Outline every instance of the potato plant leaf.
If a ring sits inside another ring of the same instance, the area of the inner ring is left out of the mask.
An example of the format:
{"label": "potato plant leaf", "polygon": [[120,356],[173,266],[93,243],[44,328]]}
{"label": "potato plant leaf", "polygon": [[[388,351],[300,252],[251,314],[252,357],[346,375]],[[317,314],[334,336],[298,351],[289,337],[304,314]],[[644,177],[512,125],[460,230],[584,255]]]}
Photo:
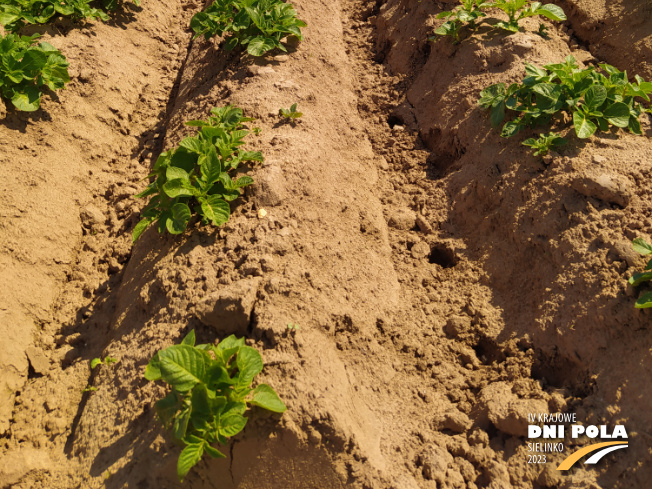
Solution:
{"label": "potato plant leaf", "polygon": [[632,243],[634,251],[643,255],[652,254],[652,246],[648,243],[642,238],[635,238]]}
{"label": "potato plant leaf", "polygon": [[177,202],[171,206],[171,216],[166,221],[166,225],[167,231],[171,234],[180,234],[184,232],[191,217],[191,211],[187,204],[182,202]]}
{"label": "potato plant leaf", "polygon": [[282,413],[287,409],[284,403],[280,399],[274,390],[266,384],[259,384],[252,392],[252,397],[249,403],[251,404],[273,412]]}
{"label": "potato plant leaf", "polygon": [[568,20],[562,8],[554,4],[546,4],[536,9],[536,13],[554,21],[563,21]]}
{"label": "potato plant leaf", "polygon": [[200,198],[201,209],[204,217],[214,225],[219,226],[227,222],[230,215],[230,208],[228,203],[219,195],[212,195],[205,198]]}
{"label": "potato plant leaf", "polygon": [[616,102],[605,109],[604,114],[604,118],[610,123],[615,126],[622,128],[627,128],[629,125],[630,114],[630,110],[628,106],[621,102]]}
{"label": "potato plant leaf", "polygon": [[193,466],[197,464],[201,458],[204,452],[204,443],[192,443],[187,445],[182,451],[179,457],[177,465],[177,474],[181,483],[183,480]]}
{"label": "potato plant leaf", "polygon": [[194,465],[198,463],[204,453],[214,458],[224,458],[223,454],[212,446],[216,443],[227,444],[228,438],[238,434],[246,426],[248,405],[257,406],[278,413],[283,413],[287,408],[269,385],[261,384],[253,390],[249,387],[253,379],[263,368],[260,352],[243,344],[244,340],[229,336],[217,345],[202,344],[195,346],[194,331],[190,331],[180,345],[171,346],[156,353],[150,361],[145,371],[145,377],[149,380],[162,380],[169,384],[171,392],[155,404],[159,417],[174,438],[185,446],[178,457],[177,471],[179,479],[183,480]]}
{"label": "potato plant leaf", "polygon": [[646,292],[636,301],[635,306],[636,308],[641,309],[651,308],[652,306],[652,292]]}
{"label": "potato plant leaf", "polygon": [[645,282],[652,280],[652,271],[645,271],[647,272],[636,273],[629,279],[629,283],[633,286],[635,287]]}
{"label": "potato plant leaf", "polygon": [[584,139],[589,137],[594,134],[597,129],[597,127],[594,123],[589,120],[587,116],[583,113],[578,111],[573,113],[573,122],[576,133],[579,138]]}
{"label": "potato plant leaf", "polygon": [[192,389],[196,384],[203,383],[206,377],[207,358],[206,354],[188,345],[182,344],[173,346],[161,351],[158,356],[160,366],[161,376],[164,381],[174,386],[177,391],[182,392],[186,392]]}

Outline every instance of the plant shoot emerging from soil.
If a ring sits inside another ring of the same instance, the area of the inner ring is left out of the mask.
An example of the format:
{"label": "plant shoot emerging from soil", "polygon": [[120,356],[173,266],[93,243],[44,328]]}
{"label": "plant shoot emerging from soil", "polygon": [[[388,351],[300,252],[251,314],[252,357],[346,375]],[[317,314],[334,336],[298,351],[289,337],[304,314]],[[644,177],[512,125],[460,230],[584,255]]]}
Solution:
{"label": "plant shoot emerging from soil", "polygon": [[540,137],[536,139],[530,138],[522,142],[523,145],[528,146],[534,149],[533,156],[546,156],[551,149],[556,149],[561,146],[567,144],[568,140],[551,131],[548,135],[542,134],[539,135]]}
{"label": "plant shoot emerging from soil", "polygon": [[279,111],[279,115],[283,117],[287,120],[294,122],[294,120],[299,118],[302,117],[303,113],[296,111],[298,103],[294,103],[290,108],[291,109],[287,109],[281,108]]}
{"label": "plant shoot emerging from soil", "polygon": [[262,359],[258,351],[244,344],[244,338],[238,339],[232,335],[223,340],[216,346],[211,344],[195,345],[195,331],[191,331],[180,344],[169,347],[156,353],[146,368],[145,378],[152,381],[163,380],[173,389],[166,397],[156,402],[156,408],[161,420],[170,431],[174,439],[185,445],[178,459],[177,470],[178,477],[181,481],[206,452],[213,458],[225,458],[224,454],[212,446],[215,442],[225,445],[229,437],[235,436],[246,426],[247,419],[244,415],[250,406],[257,406],[276,413],[283,413],[287,408],[272,388],[265,384],[259,384],[254,390],[250,387],[253,380],[263,369]]}
{"label": "plant shoot emerging from soil", "polygon": [[91,360],[90,367],[92,370],[100,364],[109,365],[117,362],[117,359],[114,358],[107,355],[103,361],[101,358],[97,357]]}
{"label": "plant shoot emerging from soil", "polygon": [[248,53],[253,56],[262,56],[266,53],[276,48],[286,52],[286,48],[281,41],[288,36],[294,36],[302,41],[301,28],[306,26],[305,22],[297,18],[297,14],[292,5],[286,3],[281,0],[217,0],[203,12],[195,14],[191,20],[190,26],[195,33],[195,38],[203,34],[207,40],[212,37],[228,34],[224,48],[229,51],[239,45],[246,46]]}
{"label": "plant shoot emerging from soil", "polygon": [[142,213],[143,218],[136,226],[133,232],[134,243],[150,224],[157,222],[160,234],[166,230],[172,234],[180,234],[184,232],[194,212],[200,216],[204,224],[212,223],[216,227],[228,221],[230,214],[229,203],[240,196],[240,189],[253,183],[253,179],[246,175],[234,180],[230,176],[242,162],[263,162],[261,152],[239,150],[249,132],[243,124],[254,119],[243,117],[242,109],[229,106],[212,109],[209,121],[190,121],[185,124],[201,128],[196,136],[183,139],[177,148],[162,153],[157,160],[150,177],[156,177],[145,190],[135,197],[153,196]]}

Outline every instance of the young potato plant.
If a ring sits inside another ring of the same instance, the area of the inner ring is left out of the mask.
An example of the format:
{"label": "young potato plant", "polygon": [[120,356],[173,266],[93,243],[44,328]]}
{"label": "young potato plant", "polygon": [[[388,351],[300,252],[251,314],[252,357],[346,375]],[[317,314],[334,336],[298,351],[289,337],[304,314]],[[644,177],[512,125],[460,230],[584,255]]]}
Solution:
{"label": "young potato plant", "polygon": [[0,39],[0,93],[3,99],[8,100],[19,110],[31,112],[39,109],[44,86],[53,91],[63,88],[70,80],[66,58],[55,48],[45,41],[35,46],[35,40],[39,37],[38,33],[32,36],[19,36],[15,34],[8,34]]}
{"label": "young potato plant", "polygon": [[[652,259],[650,259],[647,264],[644,272],[636,273],[627,281],[634,287],[639,286],[641,283],[652,281]],[[652,246],[642,238],[637,238],[632,241],[633,248],[635,251],[643,255],[648,255],[652,254]],[[636,301],[635,306],[637,308],[648,308],[652,307],[652,291],[650,291],[645,293]]]}
{"label": "young potato plant", "polygon": [[301,28],[306,26],[305,22],[299,20],[293,6],[280,0],[217,0],[204,11],[194,15],[190,25],[195,34],[194,38],[203,35],[207,40],[214,36],[229,35],[224,46],[226,50],[231,50],[239,45],[246,46],[248,53],[253,56],[262,56],[266,53],[276,48],[286,52],[287,50],[281,41],[288,36],[294,36],[302,41]]}
{"label": "young potato plant", "polygon": [[[492,25],[511,32],[518,32],[520,27],[518,23],[521,19],[534,16],[542,16],[554,21],[563,21],[567,19],[562,8],[553,4],[547,4],[543,5],[539,2],[529,2],[529,0],[505,0],[493,2],[482,0],[460,0],[460,5],[452,11],[443,11],[436,17],[449,19],[433,32],[437,35],[452,37],[455,43],[460,42],[460,31],[462,27],[467,27],[472,30],[476,29],[478,20],[487,15],[485,11],[492,9],[499,9],[505,12],[509,18],[508,22],[498,21]],[[543,36],[545,35],[545,26],[541,23],[538,33]]]}
{"label": "young potato plant", "polygon": [[[519,32],[519,27],[518,22],[524,18],[536,16],[542,16],[554,21],[565,21],[567,18],[562,8],[553,4],[547,4],[543,5],[539,2],[529,2],[529,0],[502,0],[490,4],[490,7],[498,8],[507,14],[509,18],[509,22],[500,21],[494,25],[511,32]],[[541,34],[545,30],[540,27],[539,31]]]}
{"label": "young potato plant", "polygon": [[570,115],[577,136],[582,139],[592,136],[597,130],[608,131],[610,127],[627,128],[633,134],[641,134],[639,118],[643,112],[651,112],[640,104],[639,99],[649,102],[652,91],[652,83],[647,82],[637,75],[634,83],[630,82],[626,73],[606,64],[599,65],[604,74],[593,67],[580,69],[572,56],[568,56],[564,63],[547,65],[542,68],[525,63],[526,76],[521,84],[515,83],[507,87],[502,83],[491,85],[481,92],[478,105],[490,111],[490,120],[494,127],[502,123],[508,111],[517,116],[503,125],[501,133],[502,137],[511,137],[527,127],[563,122],[562,114]]}
{"label": "young potato plant", "polygon": [[90,368],[93,369],[99,365],[103,364],[108,366],[109,365],[117,362],[118,360],[112,357],[108,356],[106,356],[104,360],[98,357],[92,359],[90,364]]}
{"label": "young potato plant", "polygon": [[157,222],[160,234],[166,230],[172,234],[183,234],[191,218],[193,209],[201,218],[204,224],[212,223],[216,227],[228,221],[230,214],[229,203],[241,195],[240,189],[253,183],[253,179],[247,175],[233,180],[230,174],[243,162],[263,162],[261,152],[239,150],[243,140],[250,132],[244,128],[244,123],[254,120],[243,116],[242,110],[229,105],[222,108],[213,108],[208,121],[188,121],[186,125],[199,127],[199,132],[196,136],[183,139],[177,148],[162,153],[157,160],[150,176],[155,178],[144,191],[138,194],[138,198],[153,196],[142,213],[143,218],[135,227],[132,238],[134,242],[150,224]]}
{"label": "young potato plant", "polygon": [[440,13],[435,17],[438,19],[444,18],[448,20],[435,30],[434,34],[441,36],[447,36],[452,37],[455,43],[460,42],[459,32],[462,26],[466,26],[472,30],[476,29],[476,20],[487,15],[481,10],[485,8],[491,3],[483,0],[460,0],[461,5],[450,11],[445,11]]}
{"label": "young potato plant", "polygon": [[254,377],[263,370],[262,358],[257,350],[244,344],[244,338],[238,339],[232,334],[217,345],[204,344],[195,346],[195,336],[192,330],[179,345],[171,346],[156,353],[147,366],[144,377],[151,381],[162,380],[171,386],[171,391],[166,397],[156,402],[155,406],[162,422],[170,431],[174,439],[184,445],[177,463],[177,474],[181,481],[205,453],[214,458],[225,458],[224,454],[214,447],[215,442],[226,446],[228,438],[237,435],[245,426],[248,420],[244,415],[250,406],[257,406],[276,413],[282,413],[287,409],[272,387],[260,383],[254,390],[250,387]]}
{"label": "young potato plant", "polygon": [[[108,21],[109,17],[103,10],[89,6],[93,0],[3,0],[0,6],[0,22],[8,32],[16,32],[26,25],[31,24],[43,24],[53,20],[56,16],[69,17],[74,20],[85,19],[99,19],[103,21]],[[103,0],[104,9],[112,10],[117,7],[118,0]],[[134,0],[135,5],[140,5],[139,0]]]}
{"label": "young potato plant", "polygon": [[279,115],[283,117],[287,120],[294,122],[294,120],[299,118],[302,117],[303,113],[296,111],[298,103],[294,103],[290,108],[291,109],[287,109],[281,108],[279,111]]}
{"label": "young potato plant", "polygon": [[551,132],[547,135],[543,134],[538,135],[541,136],[537,139],[529,138],[522,142],[523,145],[528,146],[534,149],[534,156],[546,156],[551,149],[556,149],[561,146],[567,144],[568,140],[553,132]]}

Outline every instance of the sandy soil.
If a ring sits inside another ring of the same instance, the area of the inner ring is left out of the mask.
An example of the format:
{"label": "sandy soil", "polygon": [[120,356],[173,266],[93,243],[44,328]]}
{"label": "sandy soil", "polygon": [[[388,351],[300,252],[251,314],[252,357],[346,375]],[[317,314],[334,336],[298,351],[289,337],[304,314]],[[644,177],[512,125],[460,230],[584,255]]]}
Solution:
{"label": "sandy soil", "polygon": [[[0,488],[180,487],[175,474],[178,450],[156,422],[153,404],[165,390],[143,379],[144,366],[155,352],[194,329],[203,343],[236,333],[261,350],[266,364],[261,380],[274,386],[290,409],[280,418],[259,412],[227,449],[229,459],[201,461],[183,485],[195,488],[581,488],[646,488],[652,475],[649,464],[652,422],[648,401],[652,383],[648,312],[633,309],[636,293],[625,280],[646,264],[629,246],[635,236],[651,237],[652,125],[645,115],[642,137],[614,131],[581,143],[576,139],[544,163],[516,141],[502,139],[476,104],[480,90],[493,83],[521,80],[523,60],[543,66],[572,54],[582,63],[605,62],[652,79],[652,12],[646,1],[560,1],[570,19],[563,25],[550,25],[548,40],[534,34],[539,21],[525,22],[525,31],[509,36],[484,31],[456,46],[447,41],[429,42],[437,13],[455,2],[410,1],[296,0],[293,5],[308,25],[305,39],[288,53],[259,60],[221,50],[218,41],[191,40],[187,21],[201,3],[161,1],[125,9],[115,23],[62,26],[45,35],[70,59],[73,82],[34,117],[8,111],[0,128],[2,166],[10,170],[0,202],[2,284],[0,310],[5,339],[0,347],[3,395],[0,399]],[[209,108],[229,103],[242,107],[263,131],[249,138],[248,148],[263,151],[265,164],[246,169],[256,182],[235,204],[231,221],[220,229],[198,228],[176,238],[149,229],[132,249],[130,235],[143,203],[133,198],[156,155],[193,131],[182,122],[205,117]],[[594,467],[582,465],[566,474],[554,470],[567,454],[549,454],[546,465],[528,464],[526,429],[528,413],[569,412],[587,424],[627,425],[630,446],[607,457]],[[277,110],[297,102],[304,115],[295,125],[280,123]],[[110,354],[118,363],[89,370],[90,359]],[[235,314],[220,308],[226,302],[239,304]]]}

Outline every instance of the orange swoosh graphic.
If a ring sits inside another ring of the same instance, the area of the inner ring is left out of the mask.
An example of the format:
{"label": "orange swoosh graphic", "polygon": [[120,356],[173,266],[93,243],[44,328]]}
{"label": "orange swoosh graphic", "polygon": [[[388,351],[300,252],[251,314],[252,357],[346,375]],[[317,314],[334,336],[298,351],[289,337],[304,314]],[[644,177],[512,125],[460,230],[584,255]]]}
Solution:
{"label": "orange swoosh graphic", "polygon": [[627,442],[619,441],[615,441],[613,442],[604,442],[600,443],[592,444],[577,451],[572,454],[563,461],[557,468],[557,470],[568,470],[580,459],[586,455],[590,453],[598,450],[605,447],[616,445],[627,445]]}

